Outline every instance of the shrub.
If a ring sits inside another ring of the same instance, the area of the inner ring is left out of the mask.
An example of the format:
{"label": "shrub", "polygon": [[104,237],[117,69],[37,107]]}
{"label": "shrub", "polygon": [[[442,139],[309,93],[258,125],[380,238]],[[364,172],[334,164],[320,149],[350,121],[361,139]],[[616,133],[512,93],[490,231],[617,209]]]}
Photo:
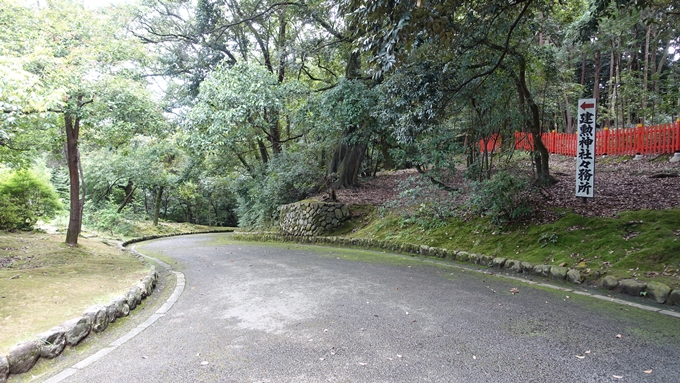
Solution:
{"label": "shrub", "polygon": [[114,235],[118,234],[125,236],[131,236],[135,234],[136,230],[135,222],[144,220],[145,214],[136,214],[128,209],[120,213],[117,212],[119,206],[112,202],[106,201],[101,203],[96,207],[86,207],[83,218],[84,225],[90,228],[101,231],[107,231]]}
{"label": "shrub", "polygon": [[313,160],[300,153],[282,153],[262,166],[255,177],[243,175],[236,179],[233,191],[237,198],[237,206],[236,210],[240,227],[251,228],[264,228],[273,224],[278,218],[278,206],[298,201],[317,191],[316,188],[322,178],[322,173]]}
{"label": "shrub", "polygon": [[488,216],[493,224],[498,226],[502,226],[513,220],[528,217],[532,211],[529,204],[530,178],[521,174],[512,174],[504,170],[500,170],[489,179],[472,183],[472,189],[467,204],[470,209],[473,213]]}
{"label": "shrub", "polygon": [[0,229],[13,229],[17,227],[17,223],[21,223],[20,212],[20,207],[15,204],[9,195],[4,194],[0,194]]}
{"label": "shrub", "polygon": [[455,216],[457,205],[457,194],[445,191],[434,185],[423,175],[419,175],[408,178],[400,183],[396,189],[399,193],[396,199],[383,204],[381,211],[381,215],[387,210],[393,211],[396,210],[400,212],[401,220],[401,225],[406,225],[415,224],[425,229],[432,229],[445,226],[449,218]]}
{"label": "shrub", "polygon": [[62,207],[59,197],[50,182],[42,177],[36,171],[23,169],[6,173],[0,177],[0,229],[19,229],[23,230],[32,229],[37,220],[41,218],[52,218]]}

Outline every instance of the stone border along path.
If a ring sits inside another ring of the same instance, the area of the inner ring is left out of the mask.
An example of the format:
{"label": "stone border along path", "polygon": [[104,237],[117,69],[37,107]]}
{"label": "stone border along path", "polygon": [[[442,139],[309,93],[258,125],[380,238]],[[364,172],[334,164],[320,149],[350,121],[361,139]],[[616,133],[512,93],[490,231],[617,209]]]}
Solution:
{"label": "stone border along path", "polygon": [[10,374],[21,374],[27,372],[33,368],[40,358],[52,359],[60,355],[67,346],[74,347],[92,332],[102,332],[117,319],[126,316],[140,304],[143,299],[152,294],[158,279],[158,274],[152,265],[150,273],[138,283],[129,289],[125,295],[115,298],[107,305],[94,305],[84,311],[82,316],[74,318],[54,327],[47,331],[37,335],[35,339],[22,342],[12,347],[6,356],[0,356],[0,383],[6,382]]}
{"label": "stone border along path", "polygon": [[174,291],[163,305],[145,321],[106,347],[94,354],[47,380],[43,383],[58,383],[71,376],[95,362],[96,362],[128,341],[136,336],[166,314],[179,298],[184,290],[186,282],[184,274],[180,272],[172,270],[170,265],[158,259],[143,254],[136,251],[134,246],[129,250],[134,254],[152,260],[163,266],[165,270],[176,275],[177,279],[176,285]]}
{"label": "stone border along path", "polygon": [[[96,305],[85,310],[82,316],[67,321],[47,331],[37,335],[36,339],[22,342],[14,346],[6,356],[0,355],[0,383],[5,383],[11,374],[20,374],[30,371],[36,364],[40,358],[52,359],[60,355],[67,346],[74,347],[92,332],[101,332],[117,319],[126,316],[140,304],[142,300],[153,293],[158,279],[158,274],[153,265],[149,274],[133,287],[123,296],[113,299],[108,306]],[[177,276],[177,284],[173,293],[163,306],[144,322],[109,346],[53,377],[45,382],[59,382],[109,353],[148,327],[165,314],[176,301],[184,289],[185,282],[183,273],[171,270],[171,266],[157,259],[139,253],[132,248],[131,251],[133,255],[153,260]],[[234,229],[228,229],[149,236],[137,238],[123,242],[120,246],[125,247],[131,244],[147,240],[183,235],[230,232]]]}
{"label": "stone border along path", "polygon": [[[469,253],[462,251],[453,251],[421,245],[405,244],[379,240],[337,237],[296,237],[270,233],[256,233],[236,232],[232,230],[208,231],[153,236],[134,239],[124,242],[123,246],[147,240],[183,235],[234,232],[234,240],[254,241],[280,241],[315,244],[321,243],[374,248],[431,256],[481,265],[485,262],[489,266],[514,271],[518,263],[527,269],[519,269],[518,273],[537,268],[529,268],[530,263]],[[83,317],[73,319],[42,334],[35,340],[20,343],[13,348],[9,355],[16,349],[28,350],[26,362],[32,363],[25,372],[32,368],[40,357],[51,359],[59,355],[67,345],[74,346],[92,331],[96,331],[93,322],[101,312],[100,308],[105,307],[103,318],[109,319],[110,307],[123,300],[122,309],[129,306],[126,301],[132,291],[142,290],[140,285],[152,275],[154,276],[152,287],[144,298],[152,293],[159,275],[152,266],[151,274],[129,290],[125,297],[115,299],[109,307],[99,306],[94,306],[84,312]],[[180,297],[185,287],[185,277],[183,273],[172,270],[170,265],[158,259],[136,252],[134,245],[130,250],[134,255],[155,261],[167,271],[176,275],[177,281],[174,291],[165,303],[144,322],[103,349],[47,380],[43,383],[58,383],[104,357],[163,317]],[[680,313],[610,297],[529,280],[514,276],[498,274],[496,275],[519,282],[581,295],[640,309],[680,318]],[[86,333],[73,344],[69,343],[66,332],[62,327],[79,325],[83,320],[90,325]],[[10,373],[9,356],[0,356],[0,383],[5,383]],[[488,275],[489,271],[448,264],[447,266]],[[673,303],[680,306],[680,290],[673,290],[670,295]],[[99,331],[103,330],[120,315],[108,322],[103,321],[104,325]],[[134,294],[135,302],[133,309],[141,300]],[[53,338],[45,337],[49,333],[53,334]],[[435,260],[425,260],[429,262],[440,263]],[[607,288],[607,282],[603,282],[603,287]],[[562,279],[567,278],[568,270]],[[55,350],[60,350],[52,355]]]}
{"label": "stone border along path", "polygon": [[[547,265],[536,265],[526,262],[499,257],[494,257],[421,245],[360,238],[300,236],[293,236],[274,233],[250,232],[234,232],[233,238],[237,240],[252,241],[268,241],[291,242],[310,244],[324,244],[359,247],[422,255],[430,257],[445,259],[485,266],[502,271],[550,278],[556,280],[579,284],[584,281],[578,269]],[[654,299],[657,303],[680,306],[680,289],[672,290],[667,285],[656,282],[643,282],[632,279],[625,279],[619,280],[611,276],[606,276],[600,284],[603,289],[638,297],[642,295],[648,298]],[[666,310],[658,307],[648,306],[620,299],[533,281],[518,277],[511,276],[507,273],[501,276],[533,285],[541,286],[587,296],[662,314],[680,318],[680,313],[670,309]],[[463,266],[449,265],[457,268],[479,272],[490,275],[489,271],[471,269]]]}

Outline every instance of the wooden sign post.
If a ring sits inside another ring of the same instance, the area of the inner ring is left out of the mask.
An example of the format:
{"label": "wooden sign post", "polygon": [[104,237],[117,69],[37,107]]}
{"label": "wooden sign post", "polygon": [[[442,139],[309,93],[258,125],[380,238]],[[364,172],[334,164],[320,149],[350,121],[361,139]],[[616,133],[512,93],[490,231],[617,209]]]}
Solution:
{"label": "wooden sign post", "polygon": [[595,151],[596,105],[596,99],[593,98],[589,99],[579,99],[578,104],[578,120],[576,168],[576,197],[584,197],[584,202],[588,202],[586,198],[593,198],[594,194],[594,173]]}

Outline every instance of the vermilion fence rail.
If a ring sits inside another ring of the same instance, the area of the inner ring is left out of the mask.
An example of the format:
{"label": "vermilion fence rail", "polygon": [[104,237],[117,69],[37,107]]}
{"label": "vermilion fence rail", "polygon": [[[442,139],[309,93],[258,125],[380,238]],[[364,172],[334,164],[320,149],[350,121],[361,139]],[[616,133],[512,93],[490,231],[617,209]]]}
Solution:
{"label": "vermilion fence rail", "polygon": [[[639,124],[637,128],[615,129],[610,130],[606,128],[596,133],[596,155],[626,155],[665,154],[680,153],[680,118],[677,122],[644,127]],[[541,134],[541,140],[550,153],[576,157],[577,149],[577,134],[560,133],[554,132]],[[534,146],[532,134],[516,131],[514,149],[519,150],[532,151]],[[487,139],[480,141],[480,150],[492,151],[501,147],[501,140],[497,134]]]}

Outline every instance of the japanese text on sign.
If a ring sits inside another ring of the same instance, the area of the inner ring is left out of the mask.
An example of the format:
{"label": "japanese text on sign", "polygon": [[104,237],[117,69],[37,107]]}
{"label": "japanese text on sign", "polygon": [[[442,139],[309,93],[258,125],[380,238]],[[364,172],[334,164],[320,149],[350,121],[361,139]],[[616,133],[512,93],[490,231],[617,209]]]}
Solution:
{"label": "japanese text on sign", "polygon": [[578,102],[578,120],[577,143],[576,170],[576,197],[588,197],[592,198],[594,194],[594,172],[595,150],[596,105],[596,99],[580,99]]}

